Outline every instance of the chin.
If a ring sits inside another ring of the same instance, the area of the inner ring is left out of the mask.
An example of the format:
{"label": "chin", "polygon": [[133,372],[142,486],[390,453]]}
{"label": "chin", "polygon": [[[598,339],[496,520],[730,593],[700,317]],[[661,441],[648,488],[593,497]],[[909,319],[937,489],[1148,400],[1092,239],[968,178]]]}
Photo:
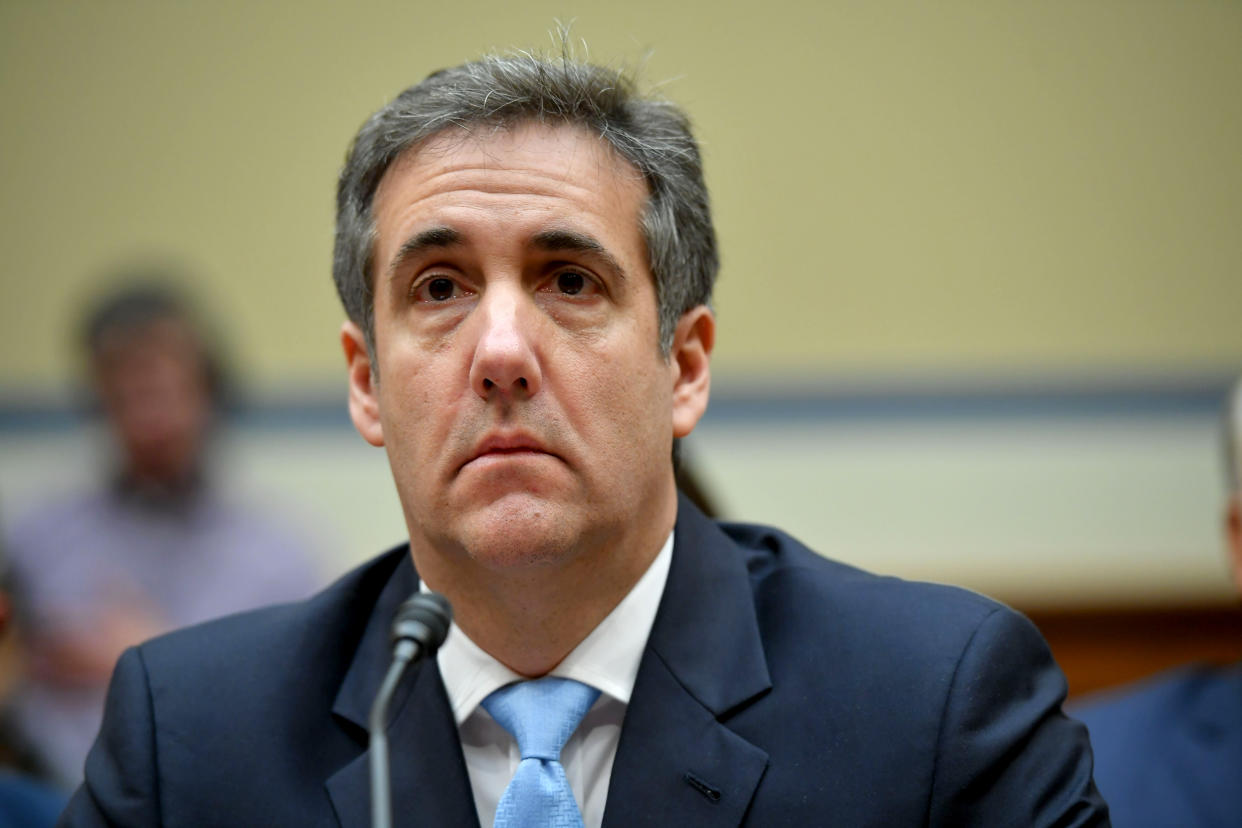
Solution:
{"label": "chin", "polygon": [[572,554],[580,534],[578,517],[559,504],[522,496],[509,496],[490,504],[467,518],[461,538],[468,555],[479,563],[490,568],[503,569],[556,564]]}

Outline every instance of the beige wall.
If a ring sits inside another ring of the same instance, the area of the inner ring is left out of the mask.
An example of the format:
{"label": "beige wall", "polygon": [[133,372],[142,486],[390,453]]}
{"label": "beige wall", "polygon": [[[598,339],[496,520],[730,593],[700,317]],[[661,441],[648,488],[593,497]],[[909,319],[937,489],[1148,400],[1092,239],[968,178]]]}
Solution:
{"label": "beige wall", "polygon": [[546,46],[553,17],[570,18],[598,60],[649,57],[646,73],[693,113],[704,145],[726,262],[718,294],[721,371],[814,369],[830,374],[1131,368],[1161,372],[1242,364],[1242,47],[1242,4],[1230,2],[764,2],[575,2],[331,3],[285,2],[0,3],[0,244],[5,262],[0,284],[0,390],[42,391],[60,387],[73,365],[63,334],[99,267],[148,249],[182,257],[208,280],[200,290],[225,320],[246,376],[262,389],[340,383],[335,331],[341,316],[328,280],[333,184],[347,142],[362,119],[409,81],[495,46]]}

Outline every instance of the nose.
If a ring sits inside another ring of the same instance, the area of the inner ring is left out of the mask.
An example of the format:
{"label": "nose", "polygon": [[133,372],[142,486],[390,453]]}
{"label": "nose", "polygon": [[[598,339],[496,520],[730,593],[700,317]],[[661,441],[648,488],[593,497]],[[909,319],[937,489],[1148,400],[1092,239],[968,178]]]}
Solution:
{"label": "nose", "polygon": [[535,338],[538,318],[528,299],[517,292],[495,288],[490,295],[485,293],[476,311],[481,326],[470,369],[470,385],[481,398],[490,399],[496,396],[517,398],[534,396],[540,390],[542,378]]}

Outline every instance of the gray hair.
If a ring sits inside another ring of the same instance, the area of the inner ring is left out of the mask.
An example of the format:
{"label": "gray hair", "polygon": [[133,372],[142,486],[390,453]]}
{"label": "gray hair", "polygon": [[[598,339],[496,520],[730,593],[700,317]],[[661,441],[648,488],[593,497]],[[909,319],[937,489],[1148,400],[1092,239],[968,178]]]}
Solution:
{"label": "gray hair", "polygon": [[1231,386],[1227,397],[1222,425],[1223,443],[1223,456],[1227,486],[1230,493],[1242,493],[1242,377]]}
{"label": "gray hair", "polygon": [[640,220],[658,300],[659,345],[667,356],[679,318],[687,311],[710,300],[719,262],[700,154],[686,115],[672,103],[638,94],[634,80],[622,71],[574,60],[565,49],[558,58],[546,58],[528,53],[487,57],[435,73],[404,91],[368,119],[352,143],[338,182],[333,277],[347,315],[363,330],[369,350],[374,354],[373,258],[376,235],[371,203],[385,171],[400,155],[450,128],[468,129],[480,125],[501,128],[527,122],[580,126],[597,134],[645,178],[649,194]]}

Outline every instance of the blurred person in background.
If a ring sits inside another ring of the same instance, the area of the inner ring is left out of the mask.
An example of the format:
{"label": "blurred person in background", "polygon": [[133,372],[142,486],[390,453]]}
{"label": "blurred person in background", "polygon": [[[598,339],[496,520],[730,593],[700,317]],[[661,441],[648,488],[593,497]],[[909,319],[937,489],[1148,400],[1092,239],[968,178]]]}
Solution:
{"label": "blurred person in background", "polygon": [[4,549],[0,546],[0,828],[50,828],[63,808],[67,798],[65,794],[48,784],[47,771],[15,726],[11,713],[4,704],[13,691],[22,672],[23,655],[14,621],[16,599],[10,584],[11,580]]}
{"label": "blurred person in background", "polygon": [[134,271],[123,275],[127,286],[103,298],[86,314],[82,330],[90,389],[112,444],[113,456],[96,489],[51,501],[15,523],[8,539],[14,578],[23,595],[29,652],[28,676],[15,698],[16,719],[57,776],[67,786],[81,779],[83,762],[100,721],[107,680],[121,650],[166,630],[264,604],[303,597],[317,587],[307,546],[298,533],[213,486],[207,455],[223,395],[220,363],[201,322],[185,299],[159,279],[167,274]]}
{"label": "blurred person in background", "polygon": [[[1074,712],[1088,727],[1096,758],[1095,778],[1119,826],[1177,826],[1181,827],[1242,826],[1242,663],[1227,667],[1198,666],[1185,668],[1091,700]],[[1229,393],[1224,422],[1224,458],[1228,488],[1224,524],[1236,587],[1242,595],[1242,382],[1239,378]]]}

